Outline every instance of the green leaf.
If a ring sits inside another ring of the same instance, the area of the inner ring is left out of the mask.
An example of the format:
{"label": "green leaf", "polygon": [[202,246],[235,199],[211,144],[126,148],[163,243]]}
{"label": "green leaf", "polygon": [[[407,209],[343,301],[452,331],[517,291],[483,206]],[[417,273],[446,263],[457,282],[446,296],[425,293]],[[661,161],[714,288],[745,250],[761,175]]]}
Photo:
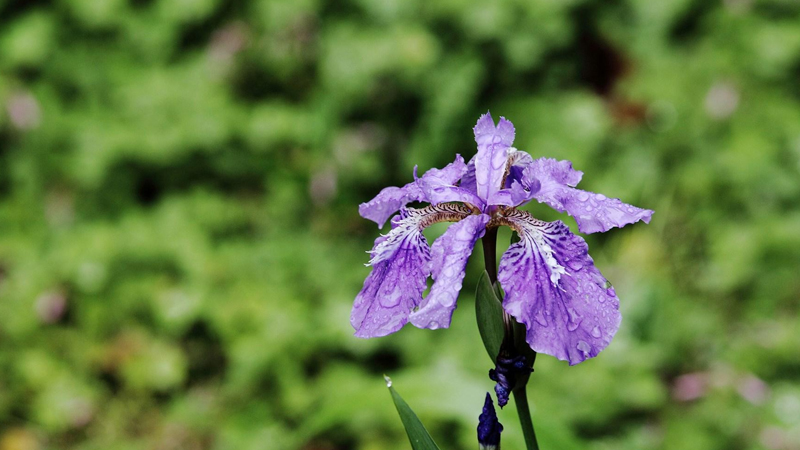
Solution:
{"label": "green leaf", "polygon": [[493,363],[495,362],[504,338],[503,312],[502,305],[495,288],[490,281],[488,273],[485,270],[479,279],[476,294],[476,317],[480,334],[485,347]]}
{"label": "green leaf", "polygon": [[413,450],[439,450],[439,448],[421,422],[413,411],[392,386],[392,381],[388,376],[384,375],[388,387],[392,396],[394,403],[402,421]]}

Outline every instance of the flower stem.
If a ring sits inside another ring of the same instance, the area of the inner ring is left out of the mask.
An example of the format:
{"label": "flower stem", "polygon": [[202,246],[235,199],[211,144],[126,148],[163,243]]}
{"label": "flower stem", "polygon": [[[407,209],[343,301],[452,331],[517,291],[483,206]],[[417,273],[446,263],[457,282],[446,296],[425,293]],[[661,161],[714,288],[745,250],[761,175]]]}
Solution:
{"label": "flower stem", "polygon": [[516,388],[512,391],[521,426],[526,444],[527,450],[537,450],[539,449],[529,409],[525,384]]}
{"label": "flower stem", "polygon": [[482,244],[484,256],[484,261],[486,270],[489,276],[489,279],[493,285],[497,282],[496,251],[496,245],[498,228],[491,228],[486,231],[484,236],[482,239]]}

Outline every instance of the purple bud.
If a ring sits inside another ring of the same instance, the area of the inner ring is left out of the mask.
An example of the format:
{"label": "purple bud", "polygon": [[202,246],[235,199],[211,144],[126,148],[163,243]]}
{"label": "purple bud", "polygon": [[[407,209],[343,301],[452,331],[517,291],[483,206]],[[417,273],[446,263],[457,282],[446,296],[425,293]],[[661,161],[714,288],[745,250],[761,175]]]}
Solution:
{"label": "purple bud", "polygon": [[499,423],[491,397],[487,392],[482,412],[479,417],[479,423],[477,429],[479,445],[480,450],[500,450],[500,439],[503,426]]}

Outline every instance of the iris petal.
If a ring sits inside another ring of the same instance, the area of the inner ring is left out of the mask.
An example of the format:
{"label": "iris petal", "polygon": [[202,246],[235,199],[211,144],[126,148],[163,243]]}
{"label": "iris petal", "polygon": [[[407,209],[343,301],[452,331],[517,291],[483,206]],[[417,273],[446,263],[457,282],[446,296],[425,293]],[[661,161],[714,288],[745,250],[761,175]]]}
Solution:
{"label": "iris petal", "polygon": [[418,305],[426,288],[426,280],[429,273],[430,249],[419,225],[422,217],[416,214],[409,215],[405,208],[401,213],[400,219],[394,222],[392,232],[375,240],[370,263],[372,270],[355,300],[351,314],[351,324],[356,330],[356,337],[375,337],[388,335],[402,328],[408,320],[409,311]]}
{"label": "iris petal", "polygon": [[471,192],[477,194],[477,185],[475,167],[475,156],[467,163],[467,170],[460,182],[460,187],[466,189]]}
{"label": "iris petal", "polygon": [[488,112],[480,117],[474,129],[475,140],[478,145],[478,150],[475,160],[476,192],[479,197],[487,202],[491,199],[493,194],[501,188],[506,169],[508,153],[514,139],[515,131],[511,122],[502,117],[496,127],[491,116]]}
{"label": "iris petal", "polygon": [[359,214],[363,217],[377,223],[381,229],[387,220],[405,205],[415,201],[422,201],[424,198],[424,194],[416,182],[411,182],[402,187],[391,186],[383,189],[378,195],[368,202],[359,204]]}
{"label": "iris petal", "polygon": [[[426,280],[431,271],[431,249],[421,230],[434,223],[464,221],[469,225],[476,226],[470,209],[461,205],[449,204],[431,205],[422,209],[402,208],[400,214],[392,220],[392,230],[386,235],[375,240],[369,264],[372,269],[354,303],[351,314],[351,324],[356,330],[356,337],[374,337],[383,336],[397,331],[408,322],[409,314],[422,302],[422,294],[427,286]],[[461,245],[465,226],[458,222],[454,226],[452,248],[448,247],[435,252],[448,254],[435,257],[446,263],[458,264],[457,258],[447,256]],[[463,277],[463,266],[458,281],[459,286]],[[440,269],[436,268],[435,277],[439,277]],[[480,219],[484,227],[488,220]],[[473,245],[477,237],[470,236]]]}
{"label": "iris petal", "polygon": [[532,218],[527,212],[511,211],[505,220],[522,237],[520,241],[510,246],[501,259],[497,277],[506,293],[503,305],[505,310],[526,326],[526,340],[534,351],[554,356],[573,365],[595,356],[610,343],[620,324],[619,302],[614,290],[597,269],[588,253],[588,247],[582,238],[572,234],[563,222],[545,222]]}
{"label": "iris petal", "polygon": [[450,226],[444,234],[434,242],[432,249],[432,276],[435,281],[430,292],[421,303],[420,309],[410,315],[410,322],[417,327],[434,329],[442,327],[449,327],[452,316],[465,274],[465,269],[468,259],[477,240],[482,237],[490,217],[484,214],[469,216],[457,223]]}
{"label": "iris petal", "polygon": [[420,202],[439,203],[443,201],[462,201],[460,200],[443,200],[441,194],[435,199],[441,201],[432,201],[429,197],[433,189],[440,187],[453,187],[466,172],[467,168],[463,159],[460,155],[456,155],[455,161],[440,169],[433,168],[429,170],[420,178],[402,187],[386,187],[378,195],[368,202],[359,205],[359,215],[375,222],[382,228],[386,221],[388,219],[404,206],[415,201]]}
{"label": "iris petal", "polygon": [[580,231],[587,234],[598,232],[604,232],[614,227],[621,227],[641,220],[649,224],[653,211],[639,208],[622,202],[618,199],[574,188],[582,177],[582,172],[574,170],[569,161],[558,161],[548,158],[540,158],[529,164],[523,171],[523,184],[540,182],[540,188],[532,197],[540,202],[544,203],[561,212],[565,211],[576,220]]}

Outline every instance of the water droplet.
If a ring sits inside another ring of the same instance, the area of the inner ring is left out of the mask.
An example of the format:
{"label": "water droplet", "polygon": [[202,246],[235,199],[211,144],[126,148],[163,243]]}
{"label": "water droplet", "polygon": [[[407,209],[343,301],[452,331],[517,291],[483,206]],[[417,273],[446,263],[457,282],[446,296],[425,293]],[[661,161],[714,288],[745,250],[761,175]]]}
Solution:
{"label": "water droplet", "polygon": [[542,313],[542,309],[539,309],[534,316],[534,318],[538,324],[539,324],[544,327],[548,327],[548,323],[546,319]]}
{"label": "water droplet", "polygon": [[392,292],[385,296],[380,299],[380,303],[383,307],[387,308],[391,308],[397,306],[400,302],[401,294],[401,290],[396,288]]}
{"label": "water droplet", "polygon": [[588,200],[589,196],[587,192],[580,192],[578,195],[578,200],[583,202],[584,201]]}
{"label": "water droplet", "polygon": [[386,384],[387,387],[392,387],[392,382],[391,378],[386,375],[384,375],[384,377]]}
{"label": "water droplet", "polygon": [[573,271],[577,271],[583,267],[583,265],[581,261],[577,259],[571,259],[573,260],[568,260],[566,261],[566,265]]}
{"label": "water droplet", "polygon": [[432,330],[438,329],[440,325],[439,324],[439,323],[435,321],[431,321],[428,328]]}
{"label": "water droplet", "polygon": [[601,194],[596,194],[596,198],[600,201],[602,201],[606,200],[607,197],[605,195]]}
{"label": "water droplet", "polygon": [[572,332],[576,330],[581,322],[582,318],[577,312],[574,308],[567,308],[568,317],[567,326],[568,331]]}
{"label": "water droplet", "polygon": [[594,209],[590,206],[587,206],[586,209],[587,212],[590,212]]}
{"label": "water droplet", "polygon": [[584,353],[584,356],[588,356],[591,350],[591,346],[586,342],[582,340],[580,340],[577,345],[577,349]]}
{"label": "water droplet", "polygon": [[592,336],[596,338],[600,338],[602,334],[601,333],[599,326],[596,326],[592,329],[591,334]]}

